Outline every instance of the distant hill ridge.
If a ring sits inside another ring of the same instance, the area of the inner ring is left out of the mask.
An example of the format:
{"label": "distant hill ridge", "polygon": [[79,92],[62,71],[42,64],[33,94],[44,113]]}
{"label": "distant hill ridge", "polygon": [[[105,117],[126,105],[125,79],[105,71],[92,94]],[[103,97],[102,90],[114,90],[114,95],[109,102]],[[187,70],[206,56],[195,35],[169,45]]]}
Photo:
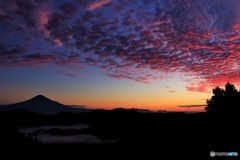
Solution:
{"label": "distant hill ridge", "polygon": [[44,114],[56,114],[62,112],[88,112],[89,110],[90,109],[82,108],[78,108],[65,105],[62,104],[56,101],[54,101],[42,95],[38,95],[26,101],[8,105],[0,106],[0,111],[7,111],[12,110],[23,109],[39,113]]}

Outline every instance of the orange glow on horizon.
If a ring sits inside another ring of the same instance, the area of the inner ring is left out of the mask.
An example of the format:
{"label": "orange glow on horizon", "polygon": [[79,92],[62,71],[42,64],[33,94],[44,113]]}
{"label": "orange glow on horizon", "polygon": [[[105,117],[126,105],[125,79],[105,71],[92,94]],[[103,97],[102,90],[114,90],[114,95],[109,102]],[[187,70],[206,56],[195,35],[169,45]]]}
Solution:
{"label": "orange glow on horizon", "polygon": [[[124,100],[120,98],[120,100],[118,99],[110,98],[109,96],[109,99],[94,99],[87,101],[81,101],[78,99],[58,99],[58,101],[63,103],[67,105],[71,104],[76,105],[83,105],[87,107],[87,108],[96,109],[105,109],[110,110],[116,108],[124,108],[128,109],[133,108],[142,109],[146,109],[154,111],[162,110],[171,111],[176,111],[178,112],[183,111],[187,111],[200,112],[204,111],[205,103],[206,105],[206,100],[201,100],[193,102],[192,100],[187,100],[187,96],[186,98],[182,97],[175,97],[176,100],[172,101],[171,100],[169,104],[169,99],[167,99],[163,101],[160,100],[162,99],[154,99],[155,97],[149,99],[145,98],[146,99],[142,98],[132,100],[130,99]],[[200,105],[198,104],[204,105],[201,107],[178,107],[180,106],[189,105],[187,104],[196,105]]]}

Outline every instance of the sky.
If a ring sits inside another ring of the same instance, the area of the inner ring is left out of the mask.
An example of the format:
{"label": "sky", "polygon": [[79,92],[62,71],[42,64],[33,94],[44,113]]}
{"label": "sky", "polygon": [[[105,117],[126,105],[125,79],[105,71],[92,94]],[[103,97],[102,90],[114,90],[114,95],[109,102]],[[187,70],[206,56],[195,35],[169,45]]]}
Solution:
{"label": "sky", "polygon": [[227,82],[231,82],[238,88],[240,81],[240,0],[234,0],[130,0],[8,0],[0,0],[0,104],[6,104],[19,102],[40,94],[65,104],[82,105],[92,108],[102,108],[109,109],[121,107],[126,108],[138,108],[154,110],[185,111],[202,111],[207,99],[211,98],[213,88],[217,86],[224,86]]}

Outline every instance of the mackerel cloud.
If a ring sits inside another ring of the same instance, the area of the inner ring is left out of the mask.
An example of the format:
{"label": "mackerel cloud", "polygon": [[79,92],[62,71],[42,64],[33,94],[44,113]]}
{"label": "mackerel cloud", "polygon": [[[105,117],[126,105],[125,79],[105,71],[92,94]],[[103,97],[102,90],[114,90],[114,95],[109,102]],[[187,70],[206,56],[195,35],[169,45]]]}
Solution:
{"label": "mackerel cloud", "polygon": [[98,68],[106,75],[113,78],[122,79],[131,79],[139,82],[148,83],[156,79],[161,79],[170,78],[174,75],[178,75],[183,80],[188,82],[187,90],[192,91],[207,92],[209,88],[226,83],[228,81],[236,83],[240,81],[240,16],[239,12],[240,8],[240,0],[203,0],[199,1],[193,0],[80,0],[65,1],[48,0],[0,0],[0,68],[27,66],[33,67],[50,64],[68,68],[81,72],[85,66],[93,66]]}

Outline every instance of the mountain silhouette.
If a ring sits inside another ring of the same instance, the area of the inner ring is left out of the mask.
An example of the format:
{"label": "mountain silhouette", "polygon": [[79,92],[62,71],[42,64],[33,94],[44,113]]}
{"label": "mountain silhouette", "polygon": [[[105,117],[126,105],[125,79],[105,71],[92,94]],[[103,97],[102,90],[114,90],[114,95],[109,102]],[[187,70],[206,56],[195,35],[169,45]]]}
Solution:
{"label": "mountain silhouette", "polygon": [[39,113],[44,114],[56,114],[62,112],[86,112],[90,110],[83,108],[76,108],[65,105],[62,104],[56,101],[54,101],[42,95],[37,95],[31,99],[21,102],[14,104],[7,105],[3,106],[0,107],[0,111],[4,111],[15,110],[23,109]]}

